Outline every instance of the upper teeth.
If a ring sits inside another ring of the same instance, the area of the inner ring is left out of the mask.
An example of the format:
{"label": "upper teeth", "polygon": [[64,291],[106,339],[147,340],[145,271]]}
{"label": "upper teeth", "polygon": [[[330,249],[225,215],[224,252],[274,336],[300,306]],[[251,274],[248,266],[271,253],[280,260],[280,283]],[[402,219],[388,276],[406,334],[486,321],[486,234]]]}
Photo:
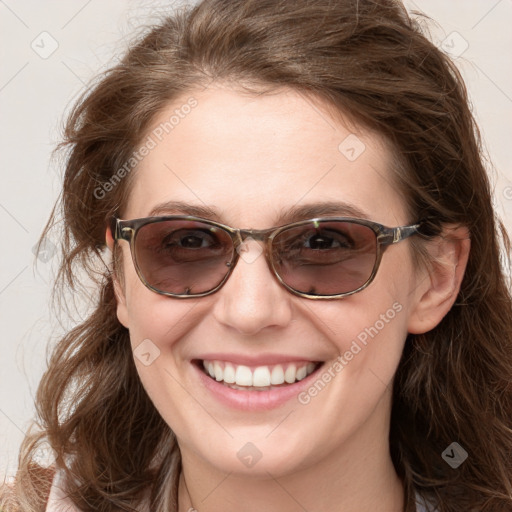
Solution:
{"label": "upper teeth", "polygon": [[303,379],[308,375],[312,373],[316,367],[315,363],[288,363],[284,365],[279,364],[272,366],[260,366],[253,369],[247,366],[241,365],[235,365],[229,362],[215,361],[208,361],[204,360],[203,365],[205,369],[211,377],[218,381],[222,381],[227,384],[234,384],[241,386],[267,387],[271,385],[279,385],[285,383],[290,384]]}

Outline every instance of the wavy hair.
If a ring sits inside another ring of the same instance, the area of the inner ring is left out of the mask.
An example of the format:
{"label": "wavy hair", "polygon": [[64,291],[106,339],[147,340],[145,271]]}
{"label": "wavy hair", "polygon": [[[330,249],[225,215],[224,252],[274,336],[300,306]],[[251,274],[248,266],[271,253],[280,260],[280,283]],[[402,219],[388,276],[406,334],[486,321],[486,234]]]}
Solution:
{"label": "wavy hair", "polygon": [[[67,151],[62,193],[42,237],[59,221],[62,225],[62,260],[56,284],[58,294],[68,287],[77,295],[82,292],[77,275],[84,270],[97,286],[92,313],[57,343],[36,397],[38,431],[28,435],[22,445],[12,504],[4,490],[3,510],[43,511],[49,482],[37,470],[34,455],[41,441],[47,441],[55,452],[57,466],[66,472],[68,492],[76,506],[85,510],[177,510],[177,486],[180,470],[180,453],[174,435],[152,404],[137,375],[127,330],[117,321],[111,264],[104,265],[105,231],[108,219],[122,208],[129,193],[132,173],[105,194],[100,193],[142,142],[153,119],[170,102],[214,81],[228,82],[237,88],[262,94],[285,87],[320,101],[359,124],[384,135],[396,157],[395,177],[412,218],[425,219],[427,237],[439,236],[445,225],[466,225],[471,237],[471,250],[465,276],[455,305],[435,329],[420,335],[410,335],[395,377],[390,436],[392,460],[406,487],[405,512],[414,511],[413,491],[435,502],[440,512],[504,512],[512,509],[512,300],[504,266],[510,263],[510,246],[505,229],[495,215],[479,132],[469,106],[467,91],[456,66],[428,38],[417,19],[410,17],[401,3],[391,0],[207,0],[167,16],[136,40],[119,63],[104,73],[76,104],[68,118],[61,149]],[[469,457],[456,471],[441,459],[442,451],[455,440],[468,451]],[[424,240],[413,245],[420,255]]]}

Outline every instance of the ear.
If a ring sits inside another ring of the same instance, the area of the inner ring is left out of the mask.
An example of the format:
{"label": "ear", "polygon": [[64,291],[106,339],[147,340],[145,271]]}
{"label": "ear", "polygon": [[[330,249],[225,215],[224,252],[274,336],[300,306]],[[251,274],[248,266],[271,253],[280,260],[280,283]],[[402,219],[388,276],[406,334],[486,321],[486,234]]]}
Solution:
{"label": "ear", "polygon": [[[114,289],[115,294],[117,302],[117,317],[121,324],[127,328],[129,328],[128,317],[129,319],[128,313],[125,294],[123,284],[119,279],[118,273],[114,270],[112,274]],[[110,227],[107,227],[105,237],[107,245],[113,256],[114,252],[114,246],[115,244]]]}
{"label": "ear", "polygon": [[414,292],[415,297],[409,318],[408,333],[419,334],[427,332],[437,326],[452,307],[458,295],[468,260],[470,249],[470,238],[468,228],[459,226],[447,226],[439,237],[427,243],[427,250],[431,261],[428,267],[418,274],[417,287]]}

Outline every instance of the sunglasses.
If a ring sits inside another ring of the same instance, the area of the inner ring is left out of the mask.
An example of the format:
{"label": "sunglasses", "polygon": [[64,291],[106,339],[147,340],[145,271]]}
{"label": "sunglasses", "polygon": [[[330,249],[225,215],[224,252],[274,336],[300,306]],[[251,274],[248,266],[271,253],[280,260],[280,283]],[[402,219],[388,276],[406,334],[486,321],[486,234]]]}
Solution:
{"label": "sunglasses", "polygon": [[265,230],[238,229],[216,222],[192,216],[171,215],[127,220],[111,218],[111,229],[115,241],[124,240],[129,242],[134,266],[139,277],[145,286],[159,294],[179,298],[201,297],[217,292],[228,279],[240,258],[246,259],[244,242],[255,240],[265,242],[265,256],[270,269],[280,283],[294,295],[311,299],[335,299],[347,296],[365,289],[375,277],[384,251],[388,246],[399,242],[417,233],[420,224],[390,228],[368,220],[342,217],[309,219]]}

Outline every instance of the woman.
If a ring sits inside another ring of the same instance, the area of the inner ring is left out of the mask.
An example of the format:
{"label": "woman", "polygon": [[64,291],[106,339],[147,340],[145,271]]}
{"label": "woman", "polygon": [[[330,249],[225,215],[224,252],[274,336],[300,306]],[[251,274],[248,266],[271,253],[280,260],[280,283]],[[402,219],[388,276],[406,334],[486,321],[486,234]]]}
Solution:
{"label": "woman", "polygon": [[[38,391],[38,411],[43,431],[25,439],[16,487],[18,510],[46,510],[49,482],[53,482],[47,510],[265,511],[512,511],[512,387],[512,301],[500,262],[500,237],[509,256],[508,237],[493,213],[489,182],[481,159],[478,135],[461,78],[450,60],[425,38],[400,4],[391,0],[341,1],[209,0],[166,19],[132,47],[123,60],[80,100],[68,120],[64,145],[69,149],[61,205],[65,228],[60,283],[77,286],[77,269],[85,268],[100,290],[93,314],[60,341]],[[42,440],[48,440],[57,458],[49,477],[37,472],[30,460]]]}

